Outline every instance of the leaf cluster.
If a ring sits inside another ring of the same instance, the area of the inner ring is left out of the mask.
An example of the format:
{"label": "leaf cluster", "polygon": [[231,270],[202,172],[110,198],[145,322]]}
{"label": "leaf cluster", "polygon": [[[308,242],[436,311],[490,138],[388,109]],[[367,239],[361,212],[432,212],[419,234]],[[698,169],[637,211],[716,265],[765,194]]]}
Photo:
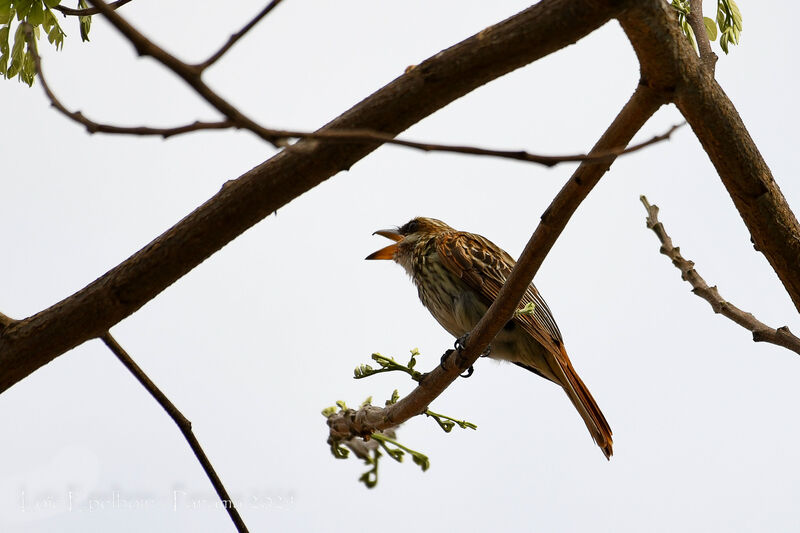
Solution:
{"label": "leaf cluster", "polygon": [[[53,9],[60,4],[62,0],[0,0],[0,75],[7,79],[15,78],[32,86],[36,73],[36,69],[33,45],[29,42],[28,35],[31,31],[34,43],[38,42],[41,35],[45,34],[49,43],[58,50],[62,48],[66,34],[59,23]],[[88,41],[91,24],[91,16],[78,16],[82,41]],[[79,0],[78,7],[82,9],[89,8],[85,0]],[[13,45],[11,38],[13,34]]]}
{"label": "leaf cluster", "polygon": [[[719,43],[722,50],[727,54],[729,53],[729,44],[738,44],[742,27],[742,18],[740,10],[734,0],[717,0],[717,11],[715,19],[703,17],[705,27],[709,40],[713,41],[717,40],[717,28],[719,28],[720,39]],[[671,5],[677,11],[679,24],[683,32],[695,48],[697,47],[694,34],[688,21],[688,17],[691,8],[689,0],[672,0]]]}

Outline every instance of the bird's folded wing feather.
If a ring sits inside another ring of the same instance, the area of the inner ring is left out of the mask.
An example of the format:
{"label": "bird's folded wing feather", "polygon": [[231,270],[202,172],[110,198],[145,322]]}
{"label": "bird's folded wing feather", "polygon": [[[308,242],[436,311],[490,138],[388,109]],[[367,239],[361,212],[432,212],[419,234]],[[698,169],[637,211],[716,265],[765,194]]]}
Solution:
{"label": "bird's folded wing feather", "polygon": [[[532,282],[520,301],[520,308],[530,303],[535,305],[533,314],[518,314],[512,319],[545,348],[547,362],[550,372],[564,389],[586,423],[594,439],[603,450],[607,458],[611,455],[611,429],[590,393],[573,368],[563,345],[563,339],[550,310]],[[464,232],[452,232],[441,235],[437,242],[437,250],[441,263],[481,296],[488,306],[495,300],[516,262],[504,251],[481,236]],[[546,377],[546,372],[531,368],[535,372]]]}
{"label": "bird's folded wing feather", "polygon": [[[441,263],[483,298],[486,304],[490,305],[497,297],[508,276],[515,265],[515,261],[503,250],[481,236],[463,232],[451,232],[441,236],[437,242],[437,250]],[[520,308],[530,303],[534,305],[533,315],[527,314],[517,315],[514,319],[535,339],[555,355],[560,353],[559,347],[562,342],[562,337],[550,310],[536,288],[531,283],[520,301]]]}

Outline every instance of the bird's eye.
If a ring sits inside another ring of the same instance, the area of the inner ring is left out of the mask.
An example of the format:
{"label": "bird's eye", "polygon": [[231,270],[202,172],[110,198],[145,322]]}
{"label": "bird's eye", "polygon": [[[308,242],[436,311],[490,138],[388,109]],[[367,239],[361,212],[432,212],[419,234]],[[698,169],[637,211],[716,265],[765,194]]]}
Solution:
{"label": "bird's eye", "polygon": [[404,235],[414,234],[418,230],[419,222],[415,219],[405,224],[401,229],[400,227],[400,233]]}

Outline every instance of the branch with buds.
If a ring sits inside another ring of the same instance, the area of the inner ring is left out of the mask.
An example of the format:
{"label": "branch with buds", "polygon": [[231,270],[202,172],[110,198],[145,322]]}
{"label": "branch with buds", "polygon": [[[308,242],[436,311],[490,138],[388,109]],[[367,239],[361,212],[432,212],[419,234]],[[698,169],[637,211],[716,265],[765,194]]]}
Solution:
{"label": "branch with buds", "polygon": [[[328,439],[332,454],[338,459],[346,459],[349,455],[348,448],[371,468],[358,479],[369,488],[376,487],[378,478],[378,462],[381,454],[377,447],[383,448],[395,461],[401,462],[405,452],[411,455],[414,462],[425,471],[431,466],[428,457],[399,443],[396,439],[395,427],[381,430],[356,434],[345,438],[335,438],[332,434]],[[408,365],[403,365],[391,357],[387,357],[377,353],[372,354],[372,359],[380,365],[381,369],[375,369],[368,365],[361,365],[355,369],[354,375],[355,379],[361,379],[381,373],[393,371],[406,372],[415,382],[422,382],[425,376],[414,369],[419,351],[413,348]],[[337,407],[328,407],[321,413],[329,420],[335,417],[350,417],[372,409],[372,398],[368,397],[361,405],[358,411],[348,408],[343,401],[336,401]],[[449,433],[456,426],[465,429],[477,429],[476,425],[467,421],[457,419],[426,409],[423,414],[433,419],[444,432]],[[390,399],[385,402],[386,407],[396,404],[399,399],[399,392],[395,389]],[[389,445],[396,446],[391,449]]]}

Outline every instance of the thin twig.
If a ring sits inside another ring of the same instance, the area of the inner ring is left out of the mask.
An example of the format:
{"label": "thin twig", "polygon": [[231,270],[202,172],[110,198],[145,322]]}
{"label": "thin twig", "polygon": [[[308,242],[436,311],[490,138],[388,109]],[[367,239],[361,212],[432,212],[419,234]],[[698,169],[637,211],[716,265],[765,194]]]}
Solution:
{"label": "thin twig", "polygon": [[285,146],[288,139],[296,138],[356,143],[369,143],[392,144],[414,148],[425,151],[438,151],[499,157],[525,161],[551,166],[564,162],[574,162],[611,161],[620,154],[637,150],[656,142],[667,139],[678,126],[674,126],[667,133],[625,150],[619,147],[610,147],[600,153],[587,155],[545,156],[519,151],[494,150],[475,147],[426,143],[396,139],[395,135],[367,129],[327,129],[323,131],[307,132],[271,129],[263,127],[247,117],[206,85],[201,78],[203,64],[195,65],[186,64],[149,40],[117,13],[111,10],[100,0],[87,0],[99,9],[108,19],[134,46],[140,55],[149,55],[177,74],[209,103],[239,127],[249,130],[277,147]]}
{"label": "thin twig", "polygon": [[176,424],[187,441],[215,489],[223,505],[239,532],[248,532],[247,528],[235,507],[234,502],[228,494],[223,484],[194,434],[189,420],[184,416],[117,342],[110,333],[106,332],[100,338],[168,414]]}
{"label": "thin twig", "polygon": [[[634,152],[653,144],[669,139],[674,131],[683,126],[686,122],[671,126],[667,131],[648,140],[631,146],[597,151],[590,154],[562,155],[540,155],[518,150],[497,150],[471,146],[434,144],[400,139],[396,139],[392,135],[364,129],[338,130],[330,130],[314,132],[306,132],[286,130],[266,130],[275,138],[313,139],[347,143],[377,141],[387,144],[397,145],[428,152],[444,152],[503,158],[536,163],[551,167],[560,163],[573,162],[596,162],[611,161],[617,156]],[[231,119],[214,122],[197,122],[175,127],[119,126],[97,122],[88,118],[80,111],[71,111],[59,100],[50,87],[43,72],[40,56],[33,45],[34,36],[31,27],[25,23],[27,39],[32,51],[36,71],[46,95],[54,108],[70,119],[84,126],[89,133],[129,134],[145,136],[156,135],[165,138],[180,134],[202,130],[213,130],[233,128],[237,126]]]}
{"label": "thin twig", "polygon": [[202,70],[196,66],[185,63],[155,44],[138,31],[120,15],[101,0],[86,0],[105,16],[111,24],[131,42],[140,56],[150,56],[176,74],[198,93],[207,102],[239,127],[249,130],[277,147],[281,146],[282,137],[259,125],[210,88],[201,78]]}
{"label": "thin twig", "polygon": [[752,332],[754,342],[766,342],[786,348],[800,355],[800,339],[791,333],[787,326],[774,329],[759,321],[754,315],[739,308],[721,297],[716,286],[710,287],[694,268],[694,263],[682,256],[678,247],[674,247],[671,239],[663,225],[658,219],[659,207],[649,204],[646,197],[642,195],[640,199],[647,211],[647,227],[655,233],[662,245],[660,252],[670,258],[673,264],[680,270],[682,279],[690,283],[693,288],[692,292],[707,301],[715,313],[721,314],[739,325]]}
{"label": "thin twig", "polygon": [[693,31],[702,63],[712,76],[714,75],[715,67],[718,57],[712,50],[704,22],[703,11],[703,0],[689,0],[690,11],[687,17],[689,24]]}
{"label": "thin twig", "polygon": [[240,39],[262,19],[274,9],[283,0],[273,0],[247,24],[239,31],[231,35],[229,39],[219,50],[204,61],[195,65],[201,72],[212,65],[218,60]]}
{"label": "thin twig", "polygon": [[230,119],[216,122],[206,122],[196,121],[190,124],[173,127],[164,127],[134,126],[128,127],[99,123],[88,118],[79,111],[69,111],[56,96],[48,84],[41,65],[41,59],[36,48],[32,28],[26,21],[24,31],[25,31],[28,44],[34,58],[36,73],[42,85],[43,90],[54,108],[70,119],[84,126],[89,133],[95,133],[99,132],[112,134],[157,135],[166,138],[176,135],[199,130],[220,129],[228,129],[236,126]]}
{"label": "thin twig", "polygon": [[[63,14],[71,16],[92,16],[101,12],[96,8],[76,9],[58,5],[52,8],[59,11]],[[115,10],[123,6],[133,0],[118,0],[108,4],[109,9]]]}
{"label": "thin twig", "polygon": [[646,141],[626,147],[616,147],[587,154],[559,155],[540,155],[520,150],[497,150],[471,146],[435,144],[399,139],[394,138],[390,135],[368,130],[330,130],[322,132],[307,133],[294,131],[282,131],[287,137],[346,142],[361,142],[378,140],[383,143],[397,145],[429,152],[444,152],[494,157],[517,160],[541,164],[548,167],[567,162],[587,162],[600,163],[614,160],[617,156],[634,152],[653,144],[669,139],[674,132],[686,123],[683,122],[672,126],[664,133],[657,135]]}
{"label": "thin twig", "polygon": [[[456,364],[438,367],[426,375],[422,383],[407,396],[387,408],[366,406],[356,411],[349,410],[331,415],[328,419],[331,440],[368,435],[375,431],[392,427],[424,412],[429,404],[449,386],[463,370],[474,364],[497,333],[511,318],[523,294],[532,280],[539,267],[575,211],[611,165],[610,160],[602,163],[583,162],[552,201],[496,299],[471,332],[465,350],[457,352]],[[645,85],[639,85],[631,98],[596,144],[591,153],[603,151],[615,146],[625,145],[664,102],[663,96]]]}

